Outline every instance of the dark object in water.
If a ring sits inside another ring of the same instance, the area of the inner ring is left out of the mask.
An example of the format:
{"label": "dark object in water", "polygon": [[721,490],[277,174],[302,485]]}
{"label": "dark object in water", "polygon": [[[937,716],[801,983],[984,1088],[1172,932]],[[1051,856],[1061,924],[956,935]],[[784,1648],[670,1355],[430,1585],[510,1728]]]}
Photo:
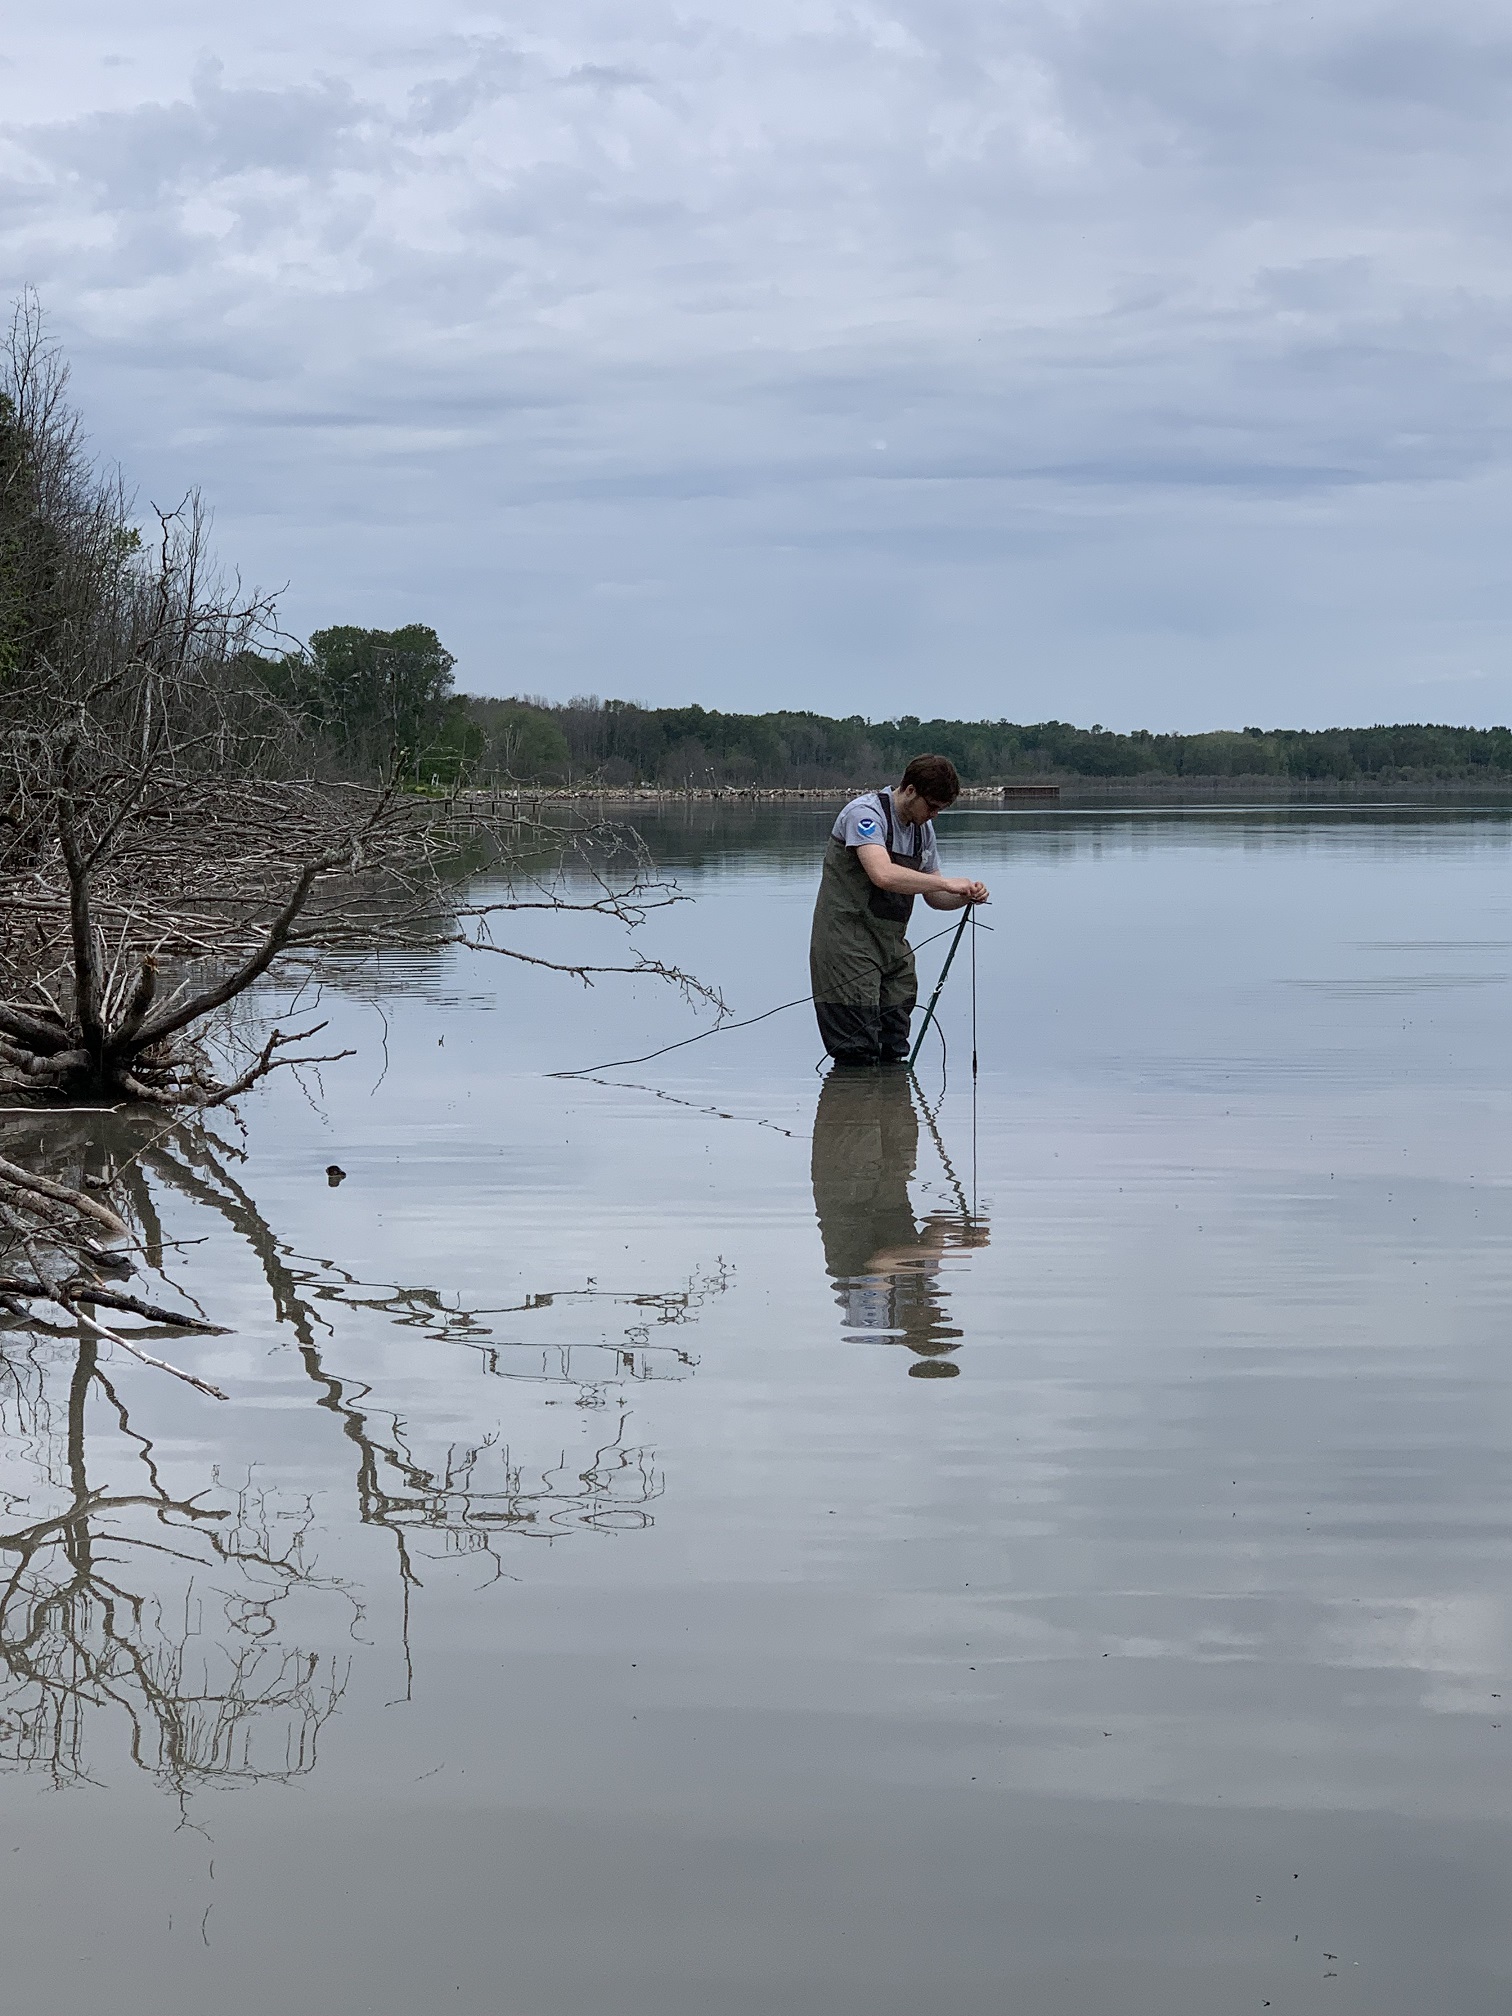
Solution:
{"label": "dark object in water", "polygon": [[957,1377],[960,1372],[960,1365],[950,1359],[919,1359],[908,1367],[908,1377],[915,1378],[941,1379]]}
{"label": "dark object in water", "polygon": [[335,1188],[345,1179],[347,1173],[340,1166],[333,1163],[327,1166],[325,1173],[330,1187]]}
{"label": "dark object in water", "polygon": [[924,1018],[907,1060],[910,1071],[914,1069],[928,1029],[933,1020],[939,999],[961,940],[971,920],[975,906],[969,902],[964,909],[925,1012]]}

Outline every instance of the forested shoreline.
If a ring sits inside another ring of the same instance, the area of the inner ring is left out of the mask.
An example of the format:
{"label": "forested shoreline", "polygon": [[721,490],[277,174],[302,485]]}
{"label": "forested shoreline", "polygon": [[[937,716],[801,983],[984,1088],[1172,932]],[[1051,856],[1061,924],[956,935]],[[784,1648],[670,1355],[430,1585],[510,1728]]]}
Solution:
{"label": "forested shoreline", "polygon": [[810,712],[726,713],[696,707],[650,709],[619,701],[529,702],[468,698],[460,701],[465,720],[482,746],[476,754],[480,769],[558,785],[593,777],[612,788],[651,783],[678,790],[717,787],[816,788],[898,775],[911,756],[925,749],[949,756],[966,784],[1042,782],[1247,780],[1281,785],[1365,781],[1381,783],[1467,781],[1512,787],[1512,730],[1413,724],[1307,731],[1257,728],[1194,735],[1129,733],[1054,721],[1033,724],[906,717],[872,723],[859,716],[837,719]]}
{"label": "forested shoreline", "polygon": [[397,769],[421,788],[527,783],[550,788],[671,790],[826,789],[898,774],[912,755],[928,749],[950,757],[966,784],[1060,783],[1072,786],[1245,784],[1285,790],[1326,784],[1372,786],[1453,784],[1512,789],[1512,729],[1412,723],[1308,730],[1254,727],[1194,734],[1116,731],[1055,720],[1026,724],[1002,720],[831,717],[813,711],[727,712],[695,706],[657,707],[587,695],[558,703],[536,696],[495,698],[455,691],[454,661],[433,629],[417,624],[390,632],[344,627],[316,632],[306,648],[257,665],[265,683],[349,772]]}

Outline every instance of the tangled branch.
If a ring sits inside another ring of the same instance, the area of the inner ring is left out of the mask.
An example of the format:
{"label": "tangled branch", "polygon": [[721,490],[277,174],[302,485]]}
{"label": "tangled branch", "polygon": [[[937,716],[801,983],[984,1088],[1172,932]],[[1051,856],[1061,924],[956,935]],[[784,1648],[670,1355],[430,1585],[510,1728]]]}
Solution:
{"label": "tangled branch", "polygon": [[[390,949],[472,948],[573,976],[586,984],[607,973],[656,974],[696,1000],[718,997],[689,973],[640,954],[621,961],[559,959],[502,942],[496,931],[507,912],[577,912],[633,928],[678,896],[625,828],[522,819],[518,803],[484,792],[439,798],[317,775],[320,757],[303,717],[282,701],[258,647],[277,642],[273,598],[217,571],[209,549],[209,514],[197,493],[151,515],[156,527],[144,541],[119,477],[90,464],[66,397],[67,373],[27,299],[0,350],[0,1092],[202,1109],[224,1103],[276,1068],[331,1061],[307,1049],[315,1030],[283,1031],[227,1057],[211,1038],[214,1018],[274,970]],[[462,892],[468,871],[481,866],[505,878],[505,891],[475,903]]]}

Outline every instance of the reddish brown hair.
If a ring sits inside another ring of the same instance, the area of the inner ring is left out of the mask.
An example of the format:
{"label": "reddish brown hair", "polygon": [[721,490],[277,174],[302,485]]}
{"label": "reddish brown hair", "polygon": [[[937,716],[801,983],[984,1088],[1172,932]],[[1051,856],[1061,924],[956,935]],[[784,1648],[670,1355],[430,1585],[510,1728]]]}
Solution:
{"label": "reddish brown hair", "polygon": [[924,754],[912,758],[901,779],[901,788],[911,788],[934,806],[944,807],[954,802],[960,792],[960,779],[954,766],[947,758],[932,754]]}

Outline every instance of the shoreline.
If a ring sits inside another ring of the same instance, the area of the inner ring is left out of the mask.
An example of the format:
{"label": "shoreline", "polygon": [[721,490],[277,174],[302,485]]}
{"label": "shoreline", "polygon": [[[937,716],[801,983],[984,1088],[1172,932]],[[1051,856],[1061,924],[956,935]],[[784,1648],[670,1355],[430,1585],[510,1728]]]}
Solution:
{"label": "shoreline", "polygon": [[[1304,804],[1322,800],[1363,805],[1452,799],[1512,807],[1512,777],[1498,784],[1476,779],[1401,780],[1347,779],[1286,780],[1261,776],[1223,778],[1050,778],[963,787],[955,807],[1013,807],[1033,811],[1128,800],[1161,803],[1217,803],[1238,800]],[[866,782],[848,785],[797,787],[766,786],[686,787],[573,785],[512,785],[462,790],[457,797],[526,806],[590,802],[610,806],[667,807],[699,805],[839,805],[876,786]]]}

